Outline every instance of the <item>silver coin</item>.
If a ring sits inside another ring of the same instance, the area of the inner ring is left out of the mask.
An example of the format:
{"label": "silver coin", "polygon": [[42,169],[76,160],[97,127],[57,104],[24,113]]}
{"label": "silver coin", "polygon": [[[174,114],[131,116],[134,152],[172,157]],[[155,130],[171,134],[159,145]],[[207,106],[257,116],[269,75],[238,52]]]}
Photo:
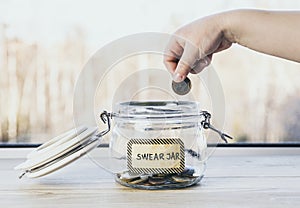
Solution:
{"label": "silver coin", "polygon": [[192,167],[187,167],[183,170],[184,171],[180,173],[180,176],[194,176],[192,175],[196,172],[195,171]]}
{"label": "silver coin", "polygon": [[134,184],[140,184],[144,182],[148,181],[148,176],[143,176],[145,177],[142,176],[137,179],[133,180],[127,183]]}
{"label": "silver coin", "polygon": [[197,176],[185,176],[187,177],[182,176],[178,176],[174,175],[173,177],[172,175],[172,180],[173,178],[174,182],[181,183],[191,182],[198,178]]}
{"label": "silver coin", "polygon": [[172,81],[172,88],[175,93],[179,95],[186,95],[190,91],[192,86],[191,83],[190,79],[187,77],[181,82],[176,82]]}
{"label": "silver coin", "polygon": [[161,185],[166,183],[166,181],[165,177],[156,176],[152,176],[151,178],[150,176],[148,182],[152,185]]}

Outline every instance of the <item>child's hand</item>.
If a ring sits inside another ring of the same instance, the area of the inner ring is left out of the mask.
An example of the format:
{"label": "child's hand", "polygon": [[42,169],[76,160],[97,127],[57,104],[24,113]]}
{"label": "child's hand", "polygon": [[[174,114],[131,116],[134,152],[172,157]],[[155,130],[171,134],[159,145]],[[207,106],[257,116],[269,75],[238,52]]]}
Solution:
{"label": "child's hand", "polygon": [[165,54],[164,63],[167,68],[173,76],[174,81],[179,82],[184,80],[188,73],[198,73],[204,69],[205,67],[209,65],[212,59],[213,53],[221,51],[230,47],[232,43],[224,37],[223,30],[222,31],[223,20],[219,18],[221,15],[215,15],[200,19],[195,21],[183,27],[176,31],[167,46]]}
{"label": "child's hand", "polygon": [[166,48],[164,60],[165,65],[173,76],[174,81],[179,82],[184,80],[188,73],[198,73],[210,64],[213,54],[228,48],[234,43],[247,47],[256,51],[294,61],[300,62],[300,12],[298,11],[288,11],[284,12],[276,11],[250,10],[235,10],[206,17],[195,21],[177,30],[169,42]]}

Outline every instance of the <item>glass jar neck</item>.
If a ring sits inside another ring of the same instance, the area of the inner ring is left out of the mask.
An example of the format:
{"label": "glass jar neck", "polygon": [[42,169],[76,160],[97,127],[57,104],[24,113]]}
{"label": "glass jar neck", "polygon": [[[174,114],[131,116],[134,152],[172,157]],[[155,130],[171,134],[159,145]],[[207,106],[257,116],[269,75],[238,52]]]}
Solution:
{"label": "glass jar neck", "polygon": [[136,120],[142,120],[144,119],[153,121],[157,121],[168,120],[168,121],[175,120],[188,120],[195,119],[201,116],[201,111],[199,105],[200,104],[196,102],[184,101],[148,101],[146,102],[125,102],[117,104],[114,109],[112,115],[116,120],[122,119],[122,120],[126,119],[130,119],[131,121]]}

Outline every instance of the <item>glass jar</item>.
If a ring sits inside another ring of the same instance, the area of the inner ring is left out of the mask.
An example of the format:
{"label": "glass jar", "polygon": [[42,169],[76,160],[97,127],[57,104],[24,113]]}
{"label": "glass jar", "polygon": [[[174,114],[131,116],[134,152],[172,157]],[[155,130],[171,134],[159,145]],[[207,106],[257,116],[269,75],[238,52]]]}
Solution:
{"label": "glass jar", "polygon": [[181,188],[190,186],[196,184],[202,179],[205,169],[207,143],[202,131],[201,121],[204,119],[198,103],[186,101],[175,102],[171,101],[159,102],[150,101],[152,102],[126,102],[117,104],[110,116],[114,122],[110,143],[110,158],[119,171],[114,175],[117,182],[125,186],[144,189],[158,189]]}
{"label": "glass jar", "polygon": [[[99,162],[98,165],[115,174],[115,178],[117,182],[125,186],[143,189],[160,189],[183,188],[196,184],[202,179],[206,165],[206,161],[208,157],[206,140],[203,134],[203,129],[210,129],[218,133],[223,140],[227,142],[226,138],[232,138],[215,128],[210,124],[210,114],[205,111],[200,111],[199,103],[184,101],[176,102],[168,101],[156,102],[152,101],[150,102],[126,102],[115,105],[112,113],[102,112],[100,116],[101,120],[107,124],[108,128],[100,133],[95,126],[91,127],[81,126],[80,128],[74,129],[56,137],[42,145],[29,154],[27,160],[15,168],[23,171],[20,178],[26,175],[31,178],[40,177],[46,175],[59,169],[89,152],[95,148],[101,143],[103,136],[109,132],[111,128],[111,118],[114,122],[114,126],[111,132],[110,144],[108,148],[109,152],[102,155],[104,157],[97,157]],[[92,158],[94,162],[98,162]]]}

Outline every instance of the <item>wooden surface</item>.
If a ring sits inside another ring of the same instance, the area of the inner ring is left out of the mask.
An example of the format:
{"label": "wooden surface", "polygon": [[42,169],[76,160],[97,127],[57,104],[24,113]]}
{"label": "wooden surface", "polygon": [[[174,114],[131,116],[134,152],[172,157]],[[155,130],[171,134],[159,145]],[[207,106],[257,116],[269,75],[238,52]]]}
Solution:
{"label": "wooden surface", "polygon": [[209,159],[204,179],[197,185],[190,188],[177,190],[150,191],[130,189],[115,183],[112,175],[106,172],[93,163],[89,158],[85,157],[65,168],[44,178],[36,179],[18,179],[19,172],[14,171],[13,167],[25,159],[15,157],[26,152],[14,149],[9,151],[10,156],[2,151],[0,155],[0,207],[123,207],[215,207],[240,207],[261,207],[265,208],[272,207],[300,207],[300,148],[283,151],[281,149],[270,151],[251,149],[224,149],[217,150],[216,154]]}

